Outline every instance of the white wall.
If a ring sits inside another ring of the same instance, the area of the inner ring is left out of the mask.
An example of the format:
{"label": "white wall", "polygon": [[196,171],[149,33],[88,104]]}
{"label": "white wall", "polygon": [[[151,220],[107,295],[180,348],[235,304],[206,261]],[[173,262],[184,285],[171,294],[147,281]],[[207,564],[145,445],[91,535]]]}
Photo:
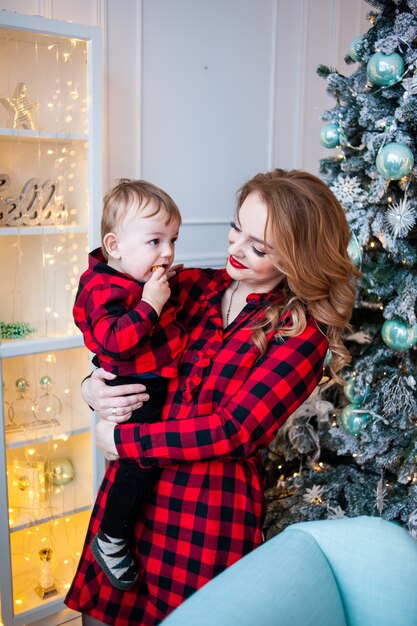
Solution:
{"label": "white wall", "polygon": [[325,81],[316,75],[317,64],[324,63],[347,73],[352,69],[342,61],[350,41],[367,28],[365,17],[371,6],[363,0],[0,0],[0,9],[101,26],[103,31],[104,154],[103,159],[105,191],[120,177],[144,177],[166,188],[180,205],[185,220],[176,256],[190,264],[217,265],[224,261],[227,224],[233,213],[236,189],[252,174],[276,166],[287,168],[298,167],[317,172],[319,158],[326,152],[319,144],[320,114],[335,103],[325,94]]}

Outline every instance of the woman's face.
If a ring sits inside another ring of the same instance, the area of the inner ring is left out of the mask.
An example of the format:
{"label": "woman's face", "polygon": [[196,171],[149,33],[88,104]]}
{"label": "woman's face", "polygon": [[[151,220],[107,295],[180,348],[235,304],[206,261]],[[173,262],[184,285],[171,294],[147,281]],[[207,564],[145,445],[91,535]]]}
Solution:
{"label": "woman's face", "polygon": [[268,241],[268,234],[265,230],[268,210],[266,205],[256,193],[251,193],[243,203],[234,222],[232,222],[228,237],[229,245],[228,251],[229,255],[226,268],[228,273],[233,279],[249,286],[252,292],[263,293],[271,290],[282,280],[283,275],[273,264],[272,259],[276,256],[276,252]]}

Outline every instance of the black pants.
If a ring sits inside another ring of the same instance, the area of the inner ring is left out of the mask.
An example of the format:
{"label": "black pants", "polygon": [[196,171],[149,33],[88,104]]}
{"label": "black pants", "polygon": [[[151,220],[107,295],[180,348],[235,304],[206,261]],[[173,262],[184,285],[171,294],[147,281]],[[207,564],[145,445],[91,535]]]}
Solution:
{"label": "black pants", "polygon": [[[159,478],[161,472],[160,468],[143,469],[134,460],[121,459],[114,481],[109,490],[107,501],[101,525],[101,530],[111,537],[123,538],[127,540],[130,536],[133,525],[144,500]],[[150,398],[142,407],[134,411],[132,415],[126,423],[152,423],[160,420],[161,412],[166,400],[168,380],[161,377],[150,378],[128,377],[119,377],[116,379],[105,383],[113,386],[134,383],[143,383]]]}

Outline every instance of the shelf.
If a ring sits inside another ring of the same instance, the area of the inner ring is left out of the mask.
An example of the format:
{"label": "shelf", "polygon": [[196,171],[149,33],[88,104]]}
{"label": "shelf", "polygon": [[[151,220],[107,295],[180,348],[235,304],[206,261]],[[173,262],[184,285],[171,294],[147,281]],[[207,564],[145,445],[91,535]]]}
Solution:
{"label": "shelf", "polygon": [[27,236],[50,235],[60,235],[64,233],[74,233],[87,234],[88,230],[87,227],[75,225],[46,225],[44,226],[31,226],[9,227],[8,226],[0,227],[0,236]]}
{"label": "shelf", "polygon": [[[9,520],[10,532],[15,533],[28,528],[71,516],[82,511],[91,510],[93,502],[93,490],[91,482],[92,468],[92,461],[88,453],[90,445],[89,435],[87,432],[76,438],[69,438],[64,441],[53,440],[43,444],[38,442],[32,446],[28,444],[24,450],[7,451],[7,477],[9,508]],[[63,463],[63,470],[71,473],[66,484],[53,484],[49,479],[51,467],[60,467]],[[28,465],[27,458],[33,459]]]}
{"label": "shelf", "polygon": [[0,358],[7,358],[34,354],[52,351],[63,350],[82,347],[84,346],[83,340],[80,334],[73,334],[75,335],[50,337],[30,338],[19,340],[4,340],[0,345]]}
{"label": "shelf", "polygon": [[[41,607],[49,606],[52,613],[54,608],[62,608],[62,600],[71,583],[82,547],[90,512],[86,511],[77,512],[59,520],[52,520],[31,528],[12,533],[10,538],[15,572],[13,578],[13,596],[15,613],[24,621],[19,620],[19,624],[30,624],[31,616],[30,611]],[[52,572],[57,591],[56,595],[41,600],[35,591],[40,576],[41,564],[38,553],[39,549],[46,547],[52,549]]]}
{"label": "shelf", "polygon": [[61,424],[55,427],[50,427],[50,431],[46,434],[42,435],[42,431],[38,430],[36,436],[33,436],[34,430],[29,428],[24,429],[11,432],[5,431],[6,437],[6,448],[9,450],[17,449],[37,444],[45,443],[49,441],[54,441],[65,440],[71,436],[75,436],[84,434],[90,432],[90,426],[81,426],[81,419],[85,424],[85,416],[80,416],[77,421],[77,424],[74,420],[70,425]]}
{"label": "shelf", "polygon": [[56,132],[37,130],[9,128],[0,128],[0,140],[9,141],[13,141],[16,139],[23,139],[26,141],[37,141],[54,142],[58,141],[63,142],[82,141],[87,142],[89,138],[88,134],[80,133],[72,133]]}
{"label": "shelf", "polygon": [[[48,506],[41,507],[36,511],[39,515],[35,518],[33,517],[36,510],[32,510],[32,515],[31,516],[27,513],[17,514],[14,524],[10,529],[11,534],[36,526],[56,520],[58,518],[63,518],[88,511],[91,512],[92,502],[92,495],[85,493],[85,504],[75,508],[66,508],[60,507],[56,502],[60,499],[56,496],[54,496]],[[13,514],[17,512],[17,507],[13,507]]]}
{"label": "shelf", "polygon": [[[91,370],[90,355],[73,320],[72,310],[80,276],[88,264],[88,253],[100,231],[98,207],[102,204],[101,34],[98,28],[0,10],[0,92],[3,98],[0,108],[0,147],[3,179],[0,183],[0,266],[4,269],[0,286],[0,321],[6,324],[6,332],[25,335],[18,339],[0,338],[0,419],[2,426],[0,442],[0,550],[2,561],[0,572],[0,626],[28,626],[33,623],[61,623],[61,618],[51,616],[63,610],[63,600],[73,578],[80,556],[97,489],[104,471],[103,457],[95,452],[94,417],[81,395],[81,380]],[[51,572],[57,592],[43,599],[36,591],[41,580],[51,580]],[[45,566],[45,548],[52,557]]]}

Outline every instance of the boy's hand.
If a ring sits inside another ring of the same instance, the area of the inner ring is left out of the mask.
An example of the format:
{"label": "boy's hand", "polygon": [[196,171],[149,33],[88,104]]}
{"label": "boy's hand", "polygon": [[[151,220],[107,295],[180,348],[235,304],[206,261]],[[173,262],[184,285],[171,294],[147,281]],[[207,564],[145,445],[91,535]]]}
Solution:
{"label": "boy's hand", "polygon": [[169,286],[167,273],[163,267],[158,267],[152,274],[148,281],[145,284],[143,290],[142,299],[150,304],[155,310],[159,316],[165,303],[166,303],[171,294],[171,290]]}

